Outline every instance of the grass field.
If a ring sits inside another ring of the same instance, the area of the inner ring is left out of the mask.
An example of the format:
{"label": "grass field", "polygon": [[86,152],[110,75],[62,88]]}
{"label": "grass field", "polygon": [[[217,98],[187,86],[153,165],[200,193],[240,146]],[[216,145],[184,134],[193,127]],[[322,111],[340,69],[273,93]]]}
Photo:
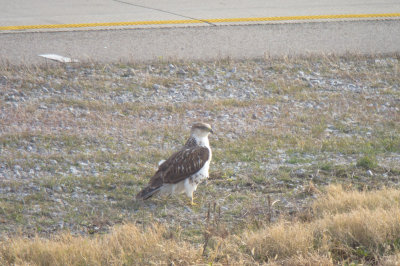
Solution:
{"label": "grass field", "polygon": [[[307,264],[311,265],[350,264],[372,264],[395,265],[400,263],[400,87],[400,66],[398,54],[372,57],[349,55],[342,57],[330,56],[239,61],[225,60],[210,62],[156,62],[152,64],[83,64],[18,67],[5,64],[0,66],[0,264],[34,265],[159,264]],[[189,206],[185,196],[152,199],[144,202],[136,202],[133,197],[147,182],[160,160],[164,159],[183,144],[188,135],[191,123],[201,121],[210,123],[216,133],[210,136],[213,158],[208,183],[201,184],[195,194],[196,207]]]}

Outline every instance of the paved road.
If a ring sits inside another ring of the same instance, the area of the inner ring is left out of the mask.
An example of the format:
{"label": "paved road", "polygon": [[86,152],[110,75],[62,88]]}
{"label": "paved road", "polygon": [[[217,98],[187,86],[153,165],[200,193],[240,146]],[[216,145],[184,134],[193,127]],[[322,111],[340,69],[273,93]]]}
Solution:
{"label": "paved road", "polygon": [[[388,19],[379,18],[363,20],[356,18],[345,21],[338,19],[305,20],[299,21],[294,18],[287,18],[281,21],[252,21],[248,20],[222,23],[214,19],[227,18],[242,18],[296,16],[400,13],[400,0],[285,0],[253,0],[249,1],[231,0],[201,0],[172,0],[168,1],[150,0],[74,0],[66,1],[58,0],[12,1],[0,0],[0,60],[18,64],[28,64],[46,62],[37,54],[54,53],[82,60],[91,60],[108,62],[122,60],[137,60],[144,61],[173,58],[178,59],[212,59],[220,57],[245,58],[269,55],[281,55],[319,53],[332,53],[342,54],[347,52],[366,53],[381,53],[400,52],[400,14]],[[50,28],[38,26],[34,29],[11,30],[7,27],[21,25],[55,25],[63,28]],[[120,26],[117,22],[134,22],[150,21],[149,25],[136,25]],[[76,25],[85,26],[87,23],[109,23],[101,26],[92,24],[91,27],[76,27]],[[166,21],[178,21],[177,25]],[[63,24],[74,24],[69,27]],[[160,25],[153,22],[161,21]]]}
{"label": "paved road", "polygon": [[26,25],[88,23],[136,21],[170,20],[193,19],[206,19],[252,17],[295,16],[338,14],[357,14],[390,13],[400,12],[400,1],[396,0],[286,0],[250,0],[246,1],[238,0],[170,0],[166,1],[154,0],[73,0],[66,1],[62,0],[37,0],[33,1],[23,0],[0,0],[0,26]]}

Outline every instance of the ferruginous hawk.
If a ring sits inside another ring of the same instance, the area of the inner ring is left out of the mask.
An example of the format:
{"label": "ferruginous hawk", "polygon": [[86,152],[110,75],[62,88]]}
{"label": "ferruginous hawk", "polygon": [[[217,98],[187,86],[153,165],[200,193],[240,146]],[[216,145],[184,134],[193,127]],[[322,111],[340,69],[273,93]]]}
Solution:
{"label": "ferruginous hawk", "polygon": [[193,194],[199,183],[208,178],[209,174],[209,167],[212,156],[212,152],[209,144],[208,135],[213,132],[210,125],[205,123],[196,123],[192,126],[190,136],[186,143],[181,150],[173,154],[166,160],[160,164],[158,169],[154,175],[150,180],[148,186],[137,194],[136,199],[142,199],[144,200],[149,198],[157,193],[164,194],[176,194],[185,192],[187,196],[191,198],[191,203],[193,206]]}

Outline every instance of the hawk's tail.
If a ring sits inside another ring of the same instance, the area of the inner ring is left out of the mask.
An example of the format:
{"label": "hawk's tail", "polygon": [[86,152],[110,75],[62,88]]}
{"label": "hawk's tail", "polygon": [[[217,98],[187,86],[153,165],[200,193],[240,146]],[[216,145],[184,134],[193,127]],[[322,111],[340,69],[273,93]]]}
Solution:
{"label": "hawk's tail", "polygon": [[139,200],[145,200],[149,198],[159,191],[162,188],[160,187],[154,187],[148,186],[142,190],[136,195],[136,199]]}

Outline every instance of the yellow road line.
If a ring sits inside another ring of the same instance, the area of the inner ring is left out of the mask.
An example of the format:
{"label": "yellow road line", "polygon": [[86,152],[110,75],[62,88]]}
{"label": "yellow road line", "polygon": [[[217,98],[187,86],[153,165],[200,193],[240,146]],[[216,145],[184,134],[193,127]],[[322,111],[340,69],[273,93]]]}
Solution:
{"label": "yellow road line", "polygon": [[0,25],[0,30],[6,30],[10,31],[15,30],[38,29],[50,29],[71,28],[94,27],[105,27],[124,26],[147,25],[177,24],[204,23],[208,22],[211,23],[241,22],[255,22],[278,21],[312,20],[325,19],[346,19],[369,18],[390,18],[400,17],[400,13],[386,13],[382,14],[358,14],[336,15],[323,15],[301,16],[289,16],[267,17],[243,18],[208,19],[196,20],[170,20],[148,21],[119,22],[97,23],[62,24],[34,25],[1,26]]}
{"label": "yellow road line", "polygon": [[269,17],[247,18],[213,19],[209,19],[205,21],[213,23],[234,22],[241,22],[274,21],[281,21],[302,20],[306,20],[329,19],[342,19],[365,18],[381,18],[396,17],[400,17],[400,13],[388,13],[384,14],[357,14],[335,15],[324,15],[302,16],[291,16]]}

